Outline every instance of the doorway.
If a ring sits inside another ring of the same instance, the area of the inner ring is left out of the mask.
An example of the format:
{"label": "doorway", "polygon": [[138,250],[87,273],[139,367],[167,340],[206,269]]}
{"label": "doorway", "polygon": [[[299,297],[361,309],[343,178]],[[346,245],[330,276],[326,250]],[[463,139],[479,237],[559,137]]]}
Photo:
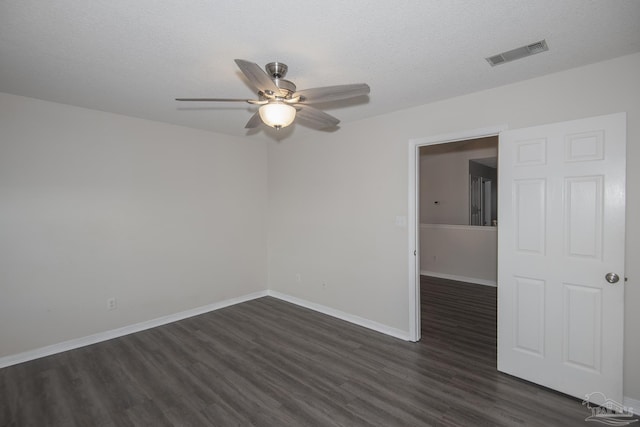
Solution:
{"label": "doorway", "polygon": [[486,137],[424,146],[419,148],[419,195],[418,199],[419,223],[420,275],[484,285],[496,286],[497,280],[497,170],[498,136]]}
{"label": "doorway", "polygon": [[488,369],[496,369],[497,315],[497,173],[498,136],[490,136],[419,147],[419,195],[418,199],[419,223],[420,305],[422,340],[426,342],[441,342],[452,348],[472,354],[478,366]]}
{"label": "doorway", "polygon": [[410,318],[409,333],[411,341],[419,341],[421,337],[421,328],[420,303],[421,299],[420,292],[420,261],[421,253],[419,245],[420,219],[420,184],[419,180],[420,160],[420,148],[467,140],[489,137],[497,137],[501,131],[505,130],[506,126],[499,126],[490,127],[435,136],[426,138],[415,139],[409,141],[409,196],[408,219],[409,233],[408,237],[409,243],[409,250],[411,254],[409,265],[409,314]]}

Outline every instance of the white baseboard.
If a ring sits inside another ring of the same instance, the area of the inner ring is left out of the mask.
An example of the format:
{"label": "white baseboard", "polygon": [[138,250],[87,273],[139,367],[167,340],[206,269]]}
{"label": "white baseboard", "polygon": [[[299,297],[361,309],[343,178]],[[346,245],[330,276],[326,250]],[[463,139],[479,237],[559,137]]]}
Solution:
{"label": "white baseboard", "polygon": [[214,303],[177,313],[99,333],[88,336],[70,340],[21,353],[13,355],[5,356],[0,358],[0,368],[2,368],[58,353],[86,346],[152,328],[209,312],[262,297],[267,296],[268,292],[266,290]]}
{"label": "white baseboard", "polygon": [[[407,341],[411,340],[408,332],[325,306],[275,291],[265,290],[199,307],[150,320],[88,336],[70,340],[21,353],[0,358],[0,368],[2,368],[47,356],[113,339],[195,316],[262,297],[269,296],[343,320],[381,333]],[[624,397],[623,404],[626,408],[632,409],[633,414],[640,415],[640,400]],[[422,271],[421,274],[431,276],[476,283],[465,277]],[[497,286],[483,281],[485,286]]]}
{"label": "white baseboard", "polygon": [[354,315],[319,304],[315,303],[285,294],[275,291],[269,290],[267,295],[306,308],[349,322],[378,332],[407,341],[411,341],[410,337],[408,332],[404,331]]}
{"label": "white baseboard", "polygon": [[421,270],[420,273],[422,275],[435,277],[465,282],[483,285],[488,286],[497,287],[496,281],[487,280],[483,279],[469,277],[436,272],[430,271],[425,271]]}
{"label": "white baseboard", "polygon": [[640,416],[640,400],[627,397],[623,397],[623,406],[635,414]]}
{"label": "white baseboard", "polygon": [[266,296],[271,296],[333,317],[407,341],[411,340],[408,333],[398,329],[318,304],[277,292],[265,290],[195,308],[150,320],[91,335],[62,342],[13,355],[5,356],[0,358],[0,368],[6,367],[55,354],[94,344],[167,324],[237,304]]}

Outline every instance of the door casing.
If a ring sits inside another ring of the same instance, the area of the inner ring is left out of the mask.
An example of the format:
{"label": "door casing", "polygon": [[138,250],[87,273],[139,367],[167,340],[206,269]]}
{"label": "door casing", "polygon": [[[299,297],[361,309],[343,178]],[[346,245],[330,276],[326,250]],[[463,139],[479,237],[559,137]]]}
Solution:
{"label": "door casing", "polygon": [[407,218],[408,230],[408,239],[409,269],[408,273],[409,311],[409,336],[411,341],[419,341],[421,336],[420,323],[420,269],[419,262],[420,256],[419,237],[419,147],[447,143],[499,135],[503,131],[509,129],[505,124],[493,126],[421,138],[411,139],[408,144],[409,166],[408,181],[409,185],[408,194],[408,214]]}

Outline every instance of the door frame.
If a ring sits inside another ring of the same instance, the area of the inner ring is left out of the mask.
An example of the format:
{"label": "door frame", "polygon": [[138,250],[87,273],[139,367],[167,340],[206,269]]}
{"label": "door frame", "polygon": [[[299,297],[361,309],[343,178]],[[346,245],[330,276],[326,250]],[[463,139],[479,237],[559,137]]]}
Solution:
{"label": "door frame", "polygon": [[[409,341],[417,342],[421,339],[420,312],[420,275],[419,202],[419,182],[420,176],[419,159],[419,147],[493,136],[499,136],[500,132],[508,129],[508,125],[496,125],[487,127],[413,139],[409,139],[408,150],[409,165],[408,180],[408,236],[409,262],[408,269],[409,313]],[[498,174],[500,166],[498,163]],[[498,148],[500,141],[498,139]]]}

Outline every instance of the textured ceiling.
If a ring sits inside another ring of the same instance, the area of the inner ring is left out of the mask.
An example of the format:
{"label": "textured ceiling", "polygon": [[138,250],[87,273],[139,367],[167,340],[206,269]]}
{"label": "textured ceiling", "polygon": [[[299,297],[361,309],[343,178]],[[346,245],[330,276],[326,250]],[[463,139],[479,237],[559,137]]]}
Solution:
{"label": "textured ceiling", "polygon": [[[247,104],[177,103],[174,97],[216,97],[249,98],[255,96],[232,60],[238,57],[263,65],[276,59],[289,65],[288,77],[301,89],[329,85],[365,82],[371,86],[371,96],[344,103],[322,105],[324,110],[345,122],[361,119],[640,51],[640,0],[447,0],[397,1],[364,0],[307,2],[296,0],[249,1],[195,0],[1,0],[0,5],[0,91],[30,97],[241,136],[270,137],[276,131],[245,131],[244,126],[255,108]],[[483,58],[546,38],[550,51],[493,68]],[[317,132],[295,124],[287,133]]]}

